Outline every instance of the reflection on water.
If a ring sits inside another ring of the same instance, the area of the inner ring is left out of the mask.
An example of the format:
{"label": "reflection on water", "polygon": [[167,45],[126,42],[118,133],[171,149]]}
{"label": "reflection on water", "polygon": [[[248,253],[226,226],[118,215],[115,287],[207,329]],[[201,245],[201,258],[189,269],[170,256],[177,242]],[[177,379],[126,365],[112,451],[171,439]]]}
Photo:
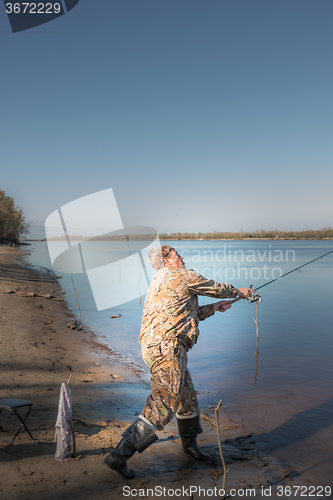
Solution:
{"label": "reflection on water", "polygon": [[259,335],[257,336],[256,349],[255,355],[256,357],[255,372],[253,384],[252,384],[255,388],[257,384],[258,372],[258,366],[259,348]]}
{"label": "reflection on water", "polygon": [[258,300],[256,303],[256,320],[254,317],[253,319],[256,325],[256,333],[257,337],[256,348],[255,357],[256,355],[256,366],[254,380],[252,385],[255,387],[256,387],[257,383],[258,371],[258,367],[259,347],[259,324],[260,322],[258,318]]}
{"label": "reflection on water", "polygon": [[[256,334],[253,325],[255,306],[244,301],[236,302],[228,312],[216,314],[201,323],[199,341],[189,354],[189,367],[202,404],[216,404],[222,399],[231,409],[231,414],[245,425],[247,430],[256,434],[263,450],[273,454],[278,458],[307,470],[309,481],[313,484],[320,482],[332,483],[333,457],[332,440],[333,348],[332,307],[331,300],[333,276],[333,253],[304,268],[302,273],[293,273],[265,287],[261,293],[263,301],[260,305],[260,374],[258,374],[259,354],[259,319],[256,311]],[[184,257],[186,264],[211,279],[228,282],[237,287],[246,287],[251,283],[255,289],[270,280],[333,249],[333,241],[207,241],[184,242],[171,242]],[[138,339],[144,300],[139,298],[116,308],[97,312],[88,281],[84,275],[73,275],[81,307],[82,321],[101,333],[111,347],[143,366]],[[38,243],[29,259],[35,264],[49,267],[45,243]],[[61,282],[73,311],[77,310],[75,294],[68,275],[63,275]],[[200,305],[212,302],[210,298],[200,297]],[[117,319],[111,319],[110,315],[122,315]],[[256,341],[255,368],[253,358]]]}

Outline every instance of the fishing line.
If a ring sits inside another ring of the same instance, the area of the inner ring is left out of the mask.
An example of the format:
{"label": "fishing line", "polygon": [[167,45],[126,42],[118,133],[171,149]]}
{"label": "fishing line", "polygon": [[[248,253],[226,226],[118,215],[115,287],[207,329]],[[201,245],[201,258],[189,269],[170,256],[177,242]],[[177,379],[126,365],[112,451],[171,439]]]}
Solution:
{"label": "fishing line", "polygon": [[[261,302],[261,298],[260,294],[257,293],[258,290],[274,282],[281,279],[286,276],[322,258],[329,254],[333,253],[333,250],[330,251],[300,266],[284,274],[279,277],[272,280],[260,286],[255,288],[256,292],[252,292],[252,296],[247,298],[248,302],[251,303],[257,302]],[[244,297],[238,297],[236,298],[229,303],[231,304],[237,302],[243,298]],[[249,288],[253,288],[251,284]],[[220,306],[220,310],[222,310],[222,306]]]}
{"label": "fishing line", "polygon": [[332,250],[328,252],[319,257],[316,258],[296,268],[284,274],[279,277],[272,280],[258,287],[256,287],[256,290],[258,290],[266,286],[271,283],[276,281],[296,271],[308,265],[313,262],[322,258],[331,253],[333,253],[333,250]]}
{"label": "fishing line", "polygon": [[[261,297],[259,293],[257,293],[258,290],[286,276],[324,257],[332,253],[333,253],[333,250],[332,250],[298,267],[293,269],[277,278],[274,279],[258,287],[256,287],[255,292],[252,292],[252,296],[247,298],[249,303],[256,303],[256,319],[253,318],[256,324],[257,330],[256,329],[257,337],[257,346],[255,354],[256,356],[256,368],[253,385],[255,386],[257,385],[258,367],[259,343],[259,331],[258,308],[258,302],[261,302]],[[238,297],[230,302],[232,304],[242,299],[242,297]],[[249,288],[253,288],[251,284]],[[220,306],[220,310],[222,310],[222,306]]]}

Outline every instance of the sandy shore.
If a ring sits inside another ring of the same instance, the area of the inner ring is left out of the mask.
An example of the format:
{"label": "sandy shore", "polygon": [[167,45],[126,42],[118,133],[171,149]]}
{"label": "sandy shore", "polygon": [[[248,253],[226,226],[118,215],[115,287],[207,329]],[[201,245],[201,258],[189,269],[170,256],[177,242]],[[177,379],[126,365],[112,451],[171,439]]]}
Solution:
{"label": "sandy shore", "polygon": [[[20,266],[22,252],[18,248],[0,247],[0,345],[1,381],[0,398],[14,397],[33,401],[33,408],[28,422],[34,441],[23,431],[11,446],[7,446],[18,423],[16,417],[3,412],[0,417],[0,424],[6,432],[0,432],[0,496],[1,500],[88,499],[109,500],[115,498],[194,498],[220,498],[218,491],[222,488],[223,474],[217,439],[214,407],[202,408],[203,433],[198,438],[198,442],[212,457],[208,463],[198,463],[182,453],[175,420],[157,435],[161,439],[142,454],[136,454],[129,463],[138,473],[133,481],[125,481],[104,465],[104,457],[118,441],[122,432],[140,412],[149,392],[149,378],[146,372],[100,343],[92,331],[85,327],[80,331],[67,329],[67,322],[75,316],[64,301],[52,300],[24,295],[30,293],[62,297],[61,286],[51,276],[42,278],[27,266]],[[227,416],[221,407],[219,415],[223,453],[229,471],[227,475],[227,492],[232,491],[234,499],[249,496],[263,497],[263,489],[270,498],[288,498],[287,494],[278,495],[277,487],[296,486],[295,473],[290,467],[279,465],[256,451],[252,437],[246,434],[242,427]],[[74,459],[69,453],[67,462],[55,461],[54,429],[61,383],[68,381],[70,374],[73,405],[73,414],[78,454]]]}

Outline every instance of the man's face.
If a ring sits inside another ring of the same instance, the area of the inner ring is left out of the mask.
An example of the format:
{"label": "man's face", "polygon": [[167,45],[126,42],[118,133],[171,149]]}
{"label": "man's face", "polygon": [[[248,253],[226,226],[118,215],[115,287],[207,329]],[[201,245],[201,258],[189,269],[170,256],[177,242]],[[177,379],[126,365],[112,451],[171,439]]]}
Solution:
{"label": "man's face", "polygon": [[165,263],[168,267],[169,266],[180,268],[185,268],[185,263],[184,265],[183,257],[178,254],[175,250],[171,250],[168,256],[168,257],[165,258]]}

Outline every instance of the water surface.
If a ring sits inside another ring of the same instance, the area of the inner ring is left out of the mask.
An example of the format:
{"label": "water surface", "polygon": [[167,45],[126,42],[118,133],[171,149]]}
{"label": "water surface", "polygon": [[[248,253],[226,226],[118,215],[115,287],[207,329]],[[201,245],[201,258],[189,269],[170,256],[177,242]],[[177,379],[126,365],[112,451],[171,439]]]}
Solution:
{"label": "water surface", "polygon": [[[225,313],[217,313],[200,324],[200,336],[197,344],[189,354],[189,366],[199,397],[200,404],[217,404],[221,398],[225,406],[229,406],[232,417],[241,422],[247,430],[254,433],[261,450],[296,468],[302,473],[298,480],[315,485],[332,485],[333,459],[333,345],[332,310],[333,253],[320,260],[259,290],[263,300],[259,305],[259,355],[256,357],[257,345],[256,326],[254,322],[255,305],[242,300]],[[171,242],[185,258],[186,266],[194,268],[209,278],[231,283],[236,287],[253,285],[254,288],[333,249],[333,241],[205,241],[185,242]],[[138,299],[113,309],[97,312],[86,275],[73,275],[79,298],[83,322],[89,325],[113,348],[143,367],[138,341],[143,303]],[[51,267],[45,242],[37,242],[32,245],[29,261],[35,265]],[[63,274],[60,282],[73,311],[77,311],[76,299],[69,275]],[[212,299],[200,297],[200,304],[210,303]],[[110,315],[123,314],[120,319],[111,319]]]}

